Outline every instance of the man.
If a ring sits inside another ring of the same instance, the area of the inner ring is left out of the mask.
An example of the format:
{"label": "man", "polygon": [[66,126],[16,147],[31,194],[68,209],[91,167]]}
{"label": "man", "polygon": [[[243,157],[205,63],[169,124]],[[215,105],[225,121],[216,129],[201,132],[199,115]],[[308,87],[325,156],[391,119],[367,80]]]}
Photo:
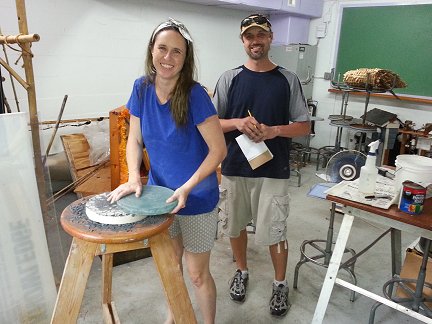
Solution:
{"label": "man", "polygon": [[[248,59],[244,65],[225,72],[218,81],[214,94],[213,102],[216,106],[228,148],[228,154],[222,164],[221,199],[220,204],[221,218],[225,220],[224,231],[230,238],[237,269],[230,283],[230,299],[242,303],[245,299],[249,278],[246,253],[247,247],[247,236],[246,227],[252,220],[255,225],[255,243],[261,245],[268,246],[274,269],[274,279],[270,301],[270,314],[277,316],[284,316],[290,307],[286,274],[288,256],[287,231],[287,220],[289,208],[288,179],[290,175],[289,156],[291,138],[308,135],[310,131],[310,120],[306,102],[302,92],[300,81],[296,75],[273,63],[268,56],[273,37],[270,20],[259,14],[252,14],[241,21],[240,34]],[[271,160],[253,170],[239,147],[235,138],[243,133],[256,143],[264,141],[274,156]]]}

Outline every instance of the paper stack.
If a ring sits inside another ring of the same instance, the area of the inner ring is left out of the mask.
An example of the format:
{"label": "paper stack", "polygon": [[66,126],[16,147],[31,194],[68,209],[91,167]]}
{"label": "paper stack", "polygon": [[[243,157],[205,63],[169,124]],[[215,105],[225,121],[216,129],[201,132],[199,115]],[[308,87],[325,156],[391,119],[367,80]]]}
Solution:
{"label": "paper stack", "polygon": [[252,169],[254,170],[265,163],[272,159],[274,155],[270,151],[267,146],[264,142],[256,143],[252,141],[244,134],[236,137],[236,142],[237,141],[241,149],[248,161]]}

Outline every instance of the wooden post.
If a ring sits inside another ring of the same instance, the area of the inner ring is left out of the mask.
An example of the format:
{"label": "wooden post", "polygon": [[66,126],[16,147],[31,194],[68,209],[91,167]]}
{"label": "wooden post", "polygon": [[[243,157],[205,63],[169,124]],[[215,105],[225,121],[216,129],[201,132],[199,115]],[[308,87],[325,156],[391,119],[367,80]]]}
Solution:
{"label": "wooden post", "polygon": [[[50,219],[48,217],[48,210],[47,205],[45,180],[42,161],[39,128],[39,123],[37,114],[36,95],[32,60],[31,43],[25,42],[20,45],[22,49],[22,55],[27,83],[29,87],[27,89],[31,131],[34,155],[36,177],[41,208],[44,220],[44,224],[50,223]],[[16,0],[17,15],[20,34],[28,35],[28,29],[26,13],[25,0]]]}

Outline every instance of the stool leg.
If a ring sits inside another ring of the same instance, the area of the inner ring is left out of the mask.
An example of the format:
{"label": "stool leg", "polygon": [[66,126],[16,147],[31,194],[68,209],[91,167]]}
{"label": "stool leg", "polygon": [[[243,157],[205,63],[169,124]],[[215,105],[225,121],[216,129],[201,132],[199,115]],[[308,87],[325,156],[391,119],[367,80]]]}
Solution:
{"label": "stool leg", "polygon": [[334,223],[336,208],[336,203],[332,201],[331,208],[330,217],[329,221],[329,225],[327,233],[326,247],[325,252],[325,260],[324,262],[327,266],[330,262],[330,260],[332,253],[333,236],[334,230]]}
{"label": "stool leg", "polygon": [[375,316],[376,311],[378,307],[382,305],[382,303],[378,302],[376,302],[372,307],[370,312],[369,323],[370,324],[374,324]]}
{"label": "stool leg", "polygon": [[112,281],[113,259],[113,254],[105,254],[103,255],[102,256],[102,285],[103,289],[102,294],[102,302],[103,304],[107,304],[111,303],[112,299],[111,300],[112,292]]}
{"label": "stool leg", "polygon": [[120,323],[120,321],[113,301],[112,300],[112,283],[113,261],[113,253],[102,254],[102,306],[104,322],[106,324],[111,324]]}
{"label": "stool leg", "polygon": [[414,302],[411,309],[417,312],[419,311],[420,302],[423,300],[423,291],[426,275],[426,271],[431,242],[429,239],[427,239],[423,253],[424,253],[422,260],[422,263],[418,274],[415,292],[414,298]]}
{"label": "stool leg", "polygon": [[75,238],[73,238],[69,254],[65,266],[52,318],[50,323],[76,323],[79,313],[86,285],[98,244],[85,241]]}
{"label": "stool leg", "polygon": [[300,260],[296,265],[294,274],[293,287],[295,289],[299,288],[298,287],[298,281],[299,269],[301,265],[305,263],[307,259],[301,254],[301,256]]}
{"label": "stool leg", "polygon": [[179,265],[174,263],[175,257],[175,252],[167,232],[165,231],[149,238],[151,252],[160,276],[168,303],[174,317],[176,324],[190,324],[197,323],[196,319],[189,296]]}
{"label": "stool leg", "polygon": [[[314,262],[312,263],[325,267],[329,267],[330,259],[332,255],[333,235],[334,229],[334,222],[336,207],[336,203],[333,202],[331,206],[331,210],[328,229],[327,234],[327,240],[307,240],[302,243],[300,247],[300,251],[301,257],[295,268],[294,277],[293,288],[297,289],[298,283],[299,270],[302,265],[308,262]],[[356,285],[357,281],[354,271],[355,261],[343,268],[351,277],[353,284]],[[309,246],[317,250],[319,254],[314,256],[310,256],[306,255],[306,246]],[[345,248],[344,253],[351,253],[352,257],[356,255],[354,250],[350,248]],[[351,291],[351,295],[350,300],[353,301],[355,300],[355,291]],[[322,248],[317,244],[321,242],[325,242],[325,248]],[[323,259],[323,263],[316,262],[320,259]]]}
{"label": "stool leg", "polygon": [[319,151],[318,151],[317,155],[316,166],[316,171],[320,170],[319,169],[320,163],[320,157],[321,155]]}

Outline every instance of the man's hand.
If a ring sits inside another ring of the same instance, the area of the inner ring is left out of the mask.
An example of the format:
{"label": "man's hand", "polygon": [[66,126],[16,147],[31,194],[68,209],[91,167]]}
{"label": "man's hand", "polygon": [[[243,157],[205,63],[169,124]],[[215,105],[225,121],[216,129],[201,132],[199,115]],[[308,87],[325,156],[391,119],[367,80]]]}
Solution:
{"label": "man's hand", "polygon": [[277,126],[268,126],[264,124],[260,124],[259,126],[262,133],[262,139],[260,140],[265,140],[272,139],[278,136],[279,134],[279,127]]}
{"label": "man's hand", "polygon": [[238,120],[240,122],[236,125],[238,130],[244,134],[248,136],[248,138],[255,142],[261,142],[263,139],[263,133],[261,129],[261,126],[254,117],[249,116]]}

